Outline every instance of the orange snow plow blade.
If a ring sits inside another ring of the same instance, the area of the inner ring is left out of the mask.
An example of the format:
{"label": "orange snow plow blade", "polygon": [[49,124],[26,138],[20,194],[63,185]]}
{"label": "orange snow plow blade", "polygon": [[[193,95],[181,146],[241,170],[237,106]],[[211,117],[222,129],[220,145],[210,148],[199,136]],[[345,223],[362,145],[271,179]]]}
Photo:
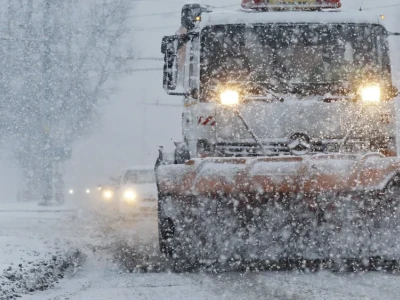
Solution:
{"label": "orange snow plow blade", "polygon": [[216,196],[229,194],[230,195],[268,194],[275,193],[279,194],[296,193],[312,194],[337,192],[345,193],[383,190],[400,169],[400,159],[393,157],[385,157],[377,152],[364,155],[348,155],[344,154],[326,155],[318,155],[307,157],[290,157],[232,158],[207,158],[190,160],[183,165],[174,165],[164,166],[159,169],[159,192],[164,195],[177,195],[184,196],[197,195]]}
{"label": "orange snow plow blade", "polygon": [[160,248],[162,252],[171,254],[179,260],[201,261],[205,262],[236,259],[274,261],[282,259],[354,259],[362,261],[369,258],[382,258],[397,261],[400,257],[400,243],[397,238],[400,233],[400,159],[375,153],[363,155],[352,155],[336,154],[330,155],[242,158],[206,158],[189,160],[186,164],[160,166],[157,170],[159,197],[159,218]]}

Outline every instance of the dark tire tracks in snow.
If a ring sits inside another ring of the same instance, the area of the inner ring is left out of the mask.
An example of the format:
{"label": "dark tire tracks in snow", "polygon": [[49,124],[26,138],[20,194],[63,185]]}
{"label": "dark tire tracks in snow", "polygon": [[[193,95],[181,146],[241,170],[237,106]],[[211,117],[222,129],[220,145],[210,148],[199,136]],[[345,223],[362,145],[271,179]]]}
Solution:
{"label": "dark tire tracks in snow", "polygon": [[1,286],[0,291],[0,299],[3,300],[14,299],[18,297],[22,294],[33,293],[33,292],[46,290],[53,287],[61,279],[67,276],[71,276],[77,272],[85,260],[86,255],[77,249],[69,251],[65,253],[57,253],[47,260],[31,261],[19,264],[17,267],[11,266],[5,270],[4,270],[2,275],[0,275],[0,282]]}

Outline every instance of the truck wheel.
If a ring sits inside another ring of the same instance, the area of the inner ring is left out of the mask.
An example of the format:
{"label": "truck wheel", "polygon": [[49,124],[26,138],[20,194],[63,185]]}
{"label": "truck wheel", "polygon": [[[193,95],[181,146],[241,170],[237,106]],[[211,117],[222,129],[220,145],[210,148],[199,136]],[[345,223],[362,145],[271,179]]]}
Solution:
{"label": "truck wheel", "polygon": [[159,241],[160,251],[164,254],[169,258],[171,258],[171,269],[175,272],[179,273],[192,271],[198,266],[197,259],[187,252],[188,248],[187,242],[187,238],[184,237],[183,231],[179,236],[175,235],[175,228],[172,220],[168,218],[162,221],[160,225],[160,232]]}
{"label": "truck wheel", "polygon": [[173,243],[172,262],[172,271],[179,273],[190,272],[194,271],[199,268],[198,258],[192,249],[193,237],[189,234],[187,230],[179,230],[179,233],[176,234],[171,241]]}
{"label": "truck wheel", "polygon": [[167,218],[160,221],[159,228],[159,243],[160,251],[168,257],[172,257],[174,250],[174,245],[173,241],[175,230],[174,225],[171,219]]}
{"label": "truck wheel", "polygon": [[168,257],[171,263],[171,269],[175,272],[186,272],[191,271],[197,267],[197,253],[194,244],[196,242],[196,238],[193,234],[193,224],[191,224],[191,214],[190,207],[176,195],[174,196],[161,196],[159,199],[159,243],[160,251]]}

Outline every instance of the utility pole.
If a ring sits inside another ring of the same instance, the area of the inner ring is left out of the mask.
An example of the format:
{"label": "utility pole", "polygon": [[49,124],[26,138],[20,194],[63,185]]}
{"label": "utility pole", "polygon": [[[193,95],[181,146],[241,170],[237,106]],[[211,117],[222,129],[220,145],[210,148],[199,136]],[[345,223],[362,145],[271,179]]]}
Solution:
{"label": "utility pole", "polygon": [[[23,153],[20,157],[20,162],[22,170],[22,183],[19,188],[18,197],[19,201],[27,202],[33,198],[38,200],[41,195],[38,190],[40,186],[36,176],[34,176],[34,172],[32,172],[34,168],[29,160],[22,158],[24,156]],[[32,37],[32,24],[33,4],[33,0],[28,0],[27,7],[24,17],[25,30],[24,31],[24,39],[27,41],[23,43],[23,53],[24,71],[28,73],[32,62],[32,57],[30,54],[32,50],[33,43],[29,41]],[[34,135],[28,135],[26,138],[28,145],[35,145],[36,138]],[[10,39],[13,35],[9,28],[8,33]],[[11,8],[9,2],[9,11]],[[29,151],[33,148],[29,149],[24,151]],[[9,26],[10,29],[10,23]]]}
{"label": "utility pole", "polygon": [[[56,158],[53,159],[54,193],[54,198],[56,203],[60,204],[64,203],[64,194],[65,186],[64,179],[66,159],[70,158],[71,152],[67,153],[67,149],[71,150],[72,144],[71,138],[68,136],[67,129],[67,125],[64,126],[59,128],[59,132],[57,133],[59,137],[57,147],[57,151]],[[67,25],[64,24],[66,32],[67,64],[68,70],[71,77],[73,73],[72,41],[72,10],[73,4],[71,0],[63,0],[61,9],[65,12],[68,19]],[[65,123],[68,124],[68,121]]]}
{"label": "utility pole", "polygon": [[[65,161],[70,155],[69,151],[70,147],[65,147],[68,139],[66,132],[68,127],[60,125],[60,121],[56,119],[52,110],[55,105],[54,96],[52,85],[52,73],[54,70],[54,65],[52,57],[52,48],[57,43],[52,29],[57,26],[56,22],[62,22],[57,19],[55,10],[63,8],[62,1],[58,0],[44,0],[43,25],[43,31],[45,38],[43,56],[43,79],[44,83],[43,90],[43,102],[41,106],[42,116],[42,124],[43,132],[41,145],[43,156],[42,170],[43,176],[43,190],[42,205],[61,204],[64,202],[64,179],[63,181]],[[68,33],[67,47],[70,61],[72,55],[71,50],[71,33]],[[70,12],[70,10],[64,10]]]}
{"label": "utility pole", "polygon": [[41,185],[43,186],[42,193],[42,199],[43,205],[48,205],[52,199],[53,195],[53,182],[54,178],[53,173],[53,165],[51,133],[51,117],[49,109],[51,108],[52,102],[52,92],[50,83],[51,77],[51,42],[52,38],[51,33],[51,10],[52,0],[44,0],[43,23],[43,33],[45,38],[43,55],[42,59],[43,77],[43,101],[40,108],[41,114],[41,138],[38,145],[41,150],[41,166],[42,180]]}
{"label": "utility pole", "polygon": [[[51,17],[50,13],[51,5],[52,0],[44,0],[43,26],[43,31],[45,39],[44,43],[43,60],[43,64],[44,86],[44,104],[50,104],[52,98],[50,85],[51,59],[51,53],[50,44],[52,39],[51,32]],[[42,110],[46,115],[47,111],[47,106]]]}
{"label": "utility pole", "polygon": [[142,161],[145,161],[147,158],[146,152],[147,148],[146,146],[147,134],[147,114],[146,101],[146,97],[143,97],[142,100],[141,106],[142,110],[141,114],[142,118],[141,141],[141,151]]}
{"label": "utility pole", "polygon": [[8,12],[7,29],[7,33],[10,37],[12,34],[12,23],[14,15],[13,2],[13,0],[8,0]]}

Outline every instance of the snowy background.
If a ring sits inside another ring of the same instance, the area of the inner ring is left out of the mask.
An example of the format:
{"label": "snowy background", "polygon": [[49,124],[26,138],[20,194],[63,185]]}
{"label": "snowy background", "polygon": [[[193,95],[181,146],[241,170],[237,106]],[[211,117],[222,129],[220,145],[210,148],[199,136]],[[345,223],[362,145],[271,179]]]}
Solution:
{"label": "snowy background", "polygon": [[[67,163],[66,188],[71,187],[82,190],[107,180],[109,175],[117,176],[126,167],[137,164],[153,164],[156,156],[157,146],[162,145],[168,149],[172,149],[173,141],[181,141],[181,97],[168,97],[164,92],[161,86],[162,75],[161,71],[162,65],[160,49],[161,36],[173,34],[180,25],[180,8],[188,1],[170,0],[146,0],[133,2],[133,8],[129,20],[132,31],[132,46],[134,50],[134,56],[140,59],[127,61],[125,69],[117,84],[116,92],[101,108],[101,117],[99,129],[90,136],[74,143],[72,159]],[[19,170],[12,154],[4,147],[0,152],[1,165],[0,170],[0,201],[14,201],[16,197]],[[400,30],[400,25],[398,17],[400,13],[400,5],[399,0],[365,0],[363,4],[364,10],[386,15],[386,20],[390,25],[390,30]],[[400,60],[400,39],[391,37],[393,70],[396,82],[399,82]],[[358,10],[363,0],[343,0],[343,9]],[[215,6],[238,5],[240,0],[217,0],[210,4]]]}
{"label": "snowy background", "polygon": [[[399,277],[377,272],[338,275],[323,271],[317,274],[302,274],[263,272],[212,274],[170,274],[162,256],[158,252],[157,221],[121,224],[111,217],[102,217],[79,210],[64,208],[38,208],[35,203],[15,203],[18,186],[19,169],[11,150],[11,145],[0,148],[0,272],[0,281],[8,284],[0,288],[9,291],[17,287],[16,293],[25,293],[32,289],[43,289],[43,285],[54,284],[55,288],[47,291],[25,295],[23,299],[160,299],[345,299],[397,299],[400,292]],[[132,0],[133,6],[129,20],[135,60],[128,60],[117,83],[115,92],[108,101],[100,106],[99,127],[92,135],[74,143],[72,159],[67,163],[66,187],[83,192],[71,198],[83,202],[82,194],[85,189],[106,181],[110,175],[118,176],[123,169],[131,165],[145,165],[154,163],[158,146],[162,145],[171,150],[174,142],[181,139],[181,98],[166,96],[161,86],[162,72],[162,57],[160,51],[161,36],[174,34],[180,24],[180,9],[186,1],[172,0]],[[364,0],[363,9],[385,15],[389,30],[400,31],[400,0]],[[393,72],[395,82],[400,89],[400,38],[391,37]],[[148,261],[161,270],[143,274],[131,274],[119,266],[127,256],[133,268],[149,267]],[[344,10],[351,9],[357,11],[363,0],[342,0]],[[215,0],[207,3],[217,6],[239,5],[240,0]],[[76,274],[74,278],[57,282],[67,273]],[[14,281],[7,279],[20,275],[27,277]],[[54,265],[54,257],[56,262],[54,270],[49,272],[47,264]],[[79,261],[87,259],[81,271]],[[67,270],[60,271],[60,265],[67,264]],[[28,282],[29,286],[18,286],[18,282]],[[75,247],[86,253],[74,252]],[[48,278],[42,282],[36,279]],[[131,242],[127,247],[124,242]],[[32,265],[36,271],[32,273]]]}

